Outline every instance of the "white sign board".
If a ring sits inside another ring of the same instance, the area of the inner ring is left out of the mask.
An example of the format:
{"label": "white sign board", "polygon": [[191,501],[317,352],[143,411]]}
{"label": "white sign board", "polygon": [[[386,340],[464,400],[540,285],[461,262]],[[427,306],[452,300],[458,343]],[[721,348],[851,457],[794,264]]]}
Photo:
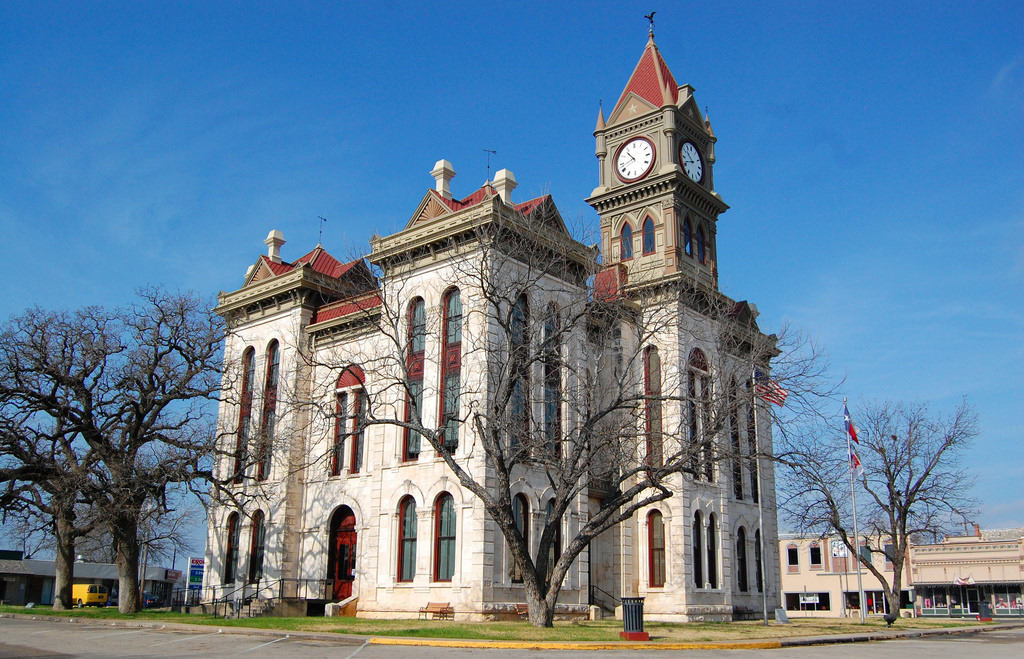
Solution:
{"label": "white sign board", "polygon": [[811,604],[817,605],[819,602],[819,597],[817,593],[801,593],[799,597],[800,601],[800,604],[804,605]]}
{"label": "white sign board", "polygon": [[848,555],[848,547],[840,540],[831,540],[831,549],[832,557],[837,558],[846,558]]}

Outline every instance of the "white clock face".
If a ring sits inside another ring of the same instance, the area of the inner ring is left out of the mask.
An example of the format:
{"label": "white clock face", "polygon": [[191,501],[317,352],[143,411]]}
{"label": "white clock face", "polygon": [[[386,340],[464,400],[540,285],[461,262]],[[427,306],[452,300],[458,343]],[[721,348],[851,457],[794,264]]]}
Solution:
{"label": "white clock face", "polygon": [[686,174],[692,180],[699,183],[702,179],[703,173],[703,165],[699,151],[693,143],[688,141],[683,143],[680,149],[680,162]]}
{"label": "white clock face", "polygon": [[625,181],[631,181],[639,179],[648,173],[654,164],[654,145],[645,138],[637,138],[628,142],[619,150],[615,164],[617,176]]}

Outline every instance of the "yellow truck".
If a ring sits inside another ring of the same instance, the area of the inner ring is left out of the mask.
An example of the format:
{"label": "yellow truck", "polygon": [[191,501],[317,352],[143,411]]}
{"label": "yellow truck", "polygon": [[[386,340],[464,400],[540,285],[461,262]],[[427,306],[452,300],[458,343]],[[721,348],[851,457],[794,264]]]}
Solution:
{"label": "yellow truck", "polygon": [[72,601],[74,605],[79,607],[90,606],[96,606],[101,607],[106,606],[108,597],[106,586],[95,584],[73,584],[72,591]]}

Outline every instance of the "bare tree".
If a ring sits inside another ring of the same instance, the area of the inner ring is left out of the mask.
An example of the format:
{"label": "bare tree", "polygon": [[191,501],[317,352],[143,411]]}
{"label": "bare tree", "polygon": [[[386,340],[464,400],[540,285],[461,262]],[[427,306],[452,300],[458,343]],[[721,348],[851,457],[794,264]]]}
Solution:
{"label": "bare tree", "polygon": [[[573,562],[594,538],[648,506],[684,490],[687,480],[714,478],[716,461],[759,458],[722,440],[724,428],[740,423],[738,409],[754,402],[749,382],[755,367],[767,372],[770,360],[778,354],[775,337],[760,333],[753,310],[691,280],[655,281],[627,286],[620,267],[601,268],[595,251],[570,238],[549,199],[526,215],[512,213],[504,206],[451,240],[445,254],[412,246],[410,240],[374,239],[371,261],[379,270],[381,289],[350,301],[346,324],[310,337],[310,346],[301,351],[311,362],[313,389],[312,435],[326,434],[336,412],[332,396],[339,373],[356,365],[374,384],[357,425],[387,424],[402,429],[406,455],[431,450],[444,461],[463,487],[477,497],[505,538],[517,577],[524,585],[531,623],[550,627],[562,584]],[[532,554],[512,494],[512,485],[520,478],[532,479],[551,490],[537,552]],[[443,313],[433,321],[421,315],[415,291],[444,282]],[[441,337],[440,378],[424,379],[422,336],[428,332]],[[562,538],[563,518],[569,510],[585,512],[575,533]],[[305,451],[303,455],[330,462],[338,447],[325,452]],[[443,401],[437,415],[422,404],[425,398]],[[688,363],[686,351],[701,345],[700,358]],[[587,511],[587,497],[600,498],[599,509]],[[794,383],[808,367],[793,368]],[[442,271],[431,271],[432,263],[445,263]]]}
{"label": "bare tree", "polygon": [[[90,503],[99,520],[109,530],[116,548],[121,593],[138,593],[139,525],[149,510],[166,511],[172,507],[167,490],[211,477],[210,451],[214,441],[213,404],[219,392],[221,324],[202,298],[187,294],[170,294],[157,288],[140,291],[137,304],[117,311],[90,307],[70,314],[34,310],[12,320],[5,329],[2,355],[4,403],[19,414],[20,425],[12,427],[10,447],[20,449],[4,451],[9,469],[3,475],[10,486],[44,489],[60,482],[60,491],[48,491],[48,505],[63,514],[55,518],[58,525],[73,523],[76,503]],[[58,564],[73,558],[73,546],[58,536]],[[133,597],[120,597],[121,612],[137,612],[140,603]],[[51,437],[60,440],[55,451]]]}
{"label": "bare tree", "polygon": [[[934,536],[956,527],[975,514],[976,502],[969,494],[974,479],[963,467],[962,455],[978,432],[978,416],[964,401],[947,417],[933,416],[927,404],[887,403],[869,404],[854,411],[859,441],[855,447],[865,471],[857,484],[867,495],[856,500],[860,538],[855,538],[852,527],[851,480],[845,430],[818,426],[818,431],[787,435],[782,468],[782,507],[791,523],[800,531],[824,534],[837,533],[852,554],[884,585],[891,621],[899,612],[903,573],[912,536],[928,534]],[[891,577],[872,562],[872,555],[882,555],[894,566]]]}

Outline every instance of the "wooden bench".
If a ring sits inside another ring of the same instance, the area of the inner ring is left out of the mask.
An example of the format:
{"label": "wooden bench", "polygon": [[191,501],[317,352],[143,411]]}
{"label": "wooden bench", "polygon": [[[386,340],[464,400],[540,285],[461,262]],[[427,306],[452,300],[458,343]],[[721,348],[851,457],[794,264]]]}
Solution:
{"label": "wooden bench", "polygon": [[529,613],[528,605],[524,604],[516,604],[516,612],[519,619],[522,620],[528,619]]}
{"label": "wooden bench", "polygon": [[420,619],[425,619],[428,614],[434,619],[449,620],[454,620],[454,611],[449,602],[430,602],[426,606],[419,609],[419,615]]}

